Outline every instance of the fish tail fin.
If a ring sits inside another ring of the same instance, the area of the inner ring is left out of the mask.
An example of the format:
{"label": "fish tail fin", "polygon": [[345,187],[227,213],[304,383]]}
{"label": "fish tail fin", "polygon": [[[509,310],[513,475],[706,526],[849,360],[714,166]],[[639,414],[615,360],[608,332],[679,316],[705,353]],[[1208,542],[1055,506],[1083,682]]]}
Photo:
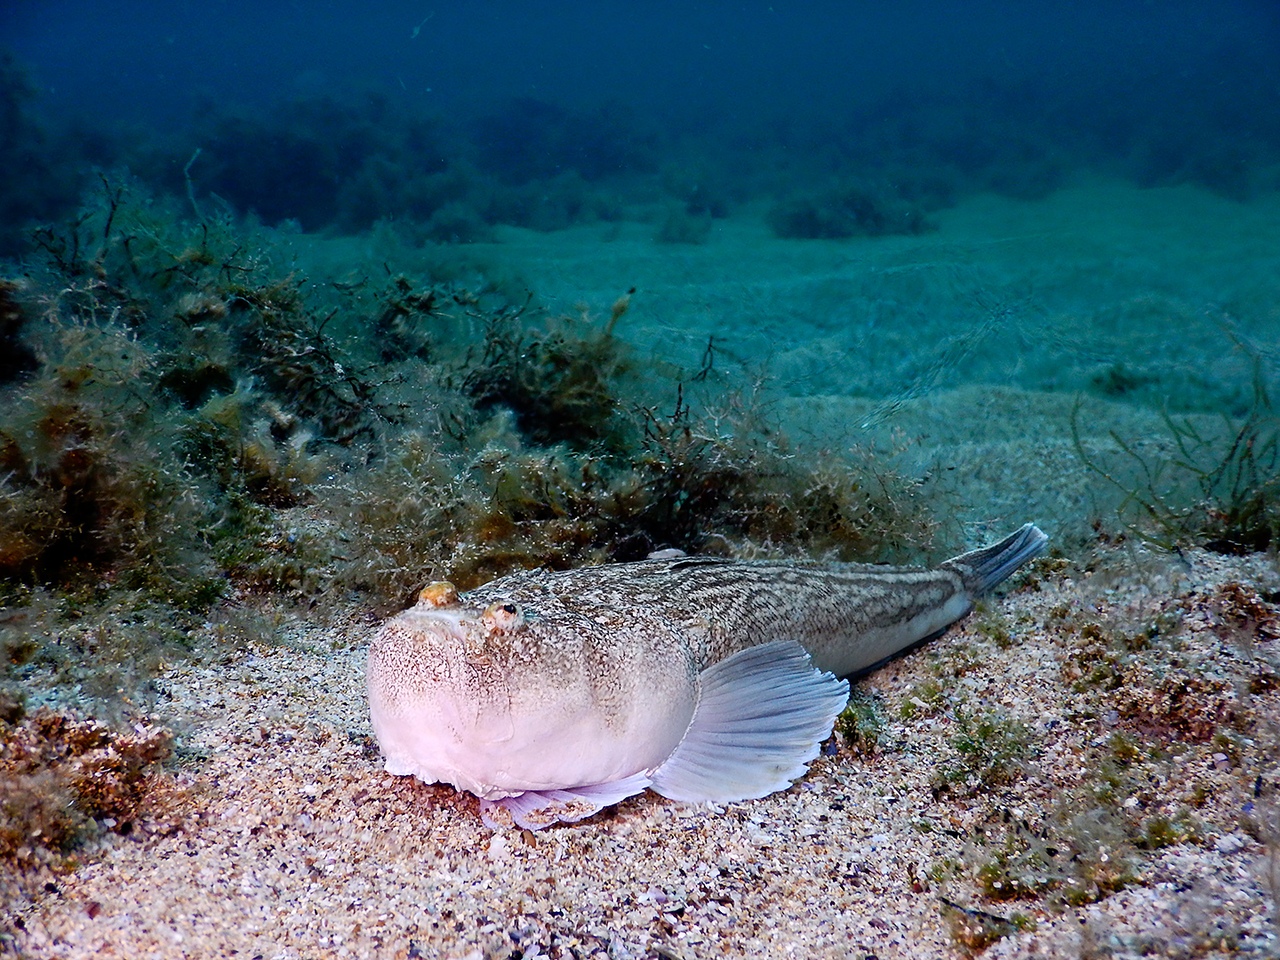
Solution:
{"label": "fish tail fin", "polygon": [[970,596],[977,598],[989,592],[1027,562],[1042,552],[1048,541],[1047,535],[1032,523],[1028,523],[1012,534],[999,542],[955,557],[944,562],[941,567],[953,570],[960,575]]}

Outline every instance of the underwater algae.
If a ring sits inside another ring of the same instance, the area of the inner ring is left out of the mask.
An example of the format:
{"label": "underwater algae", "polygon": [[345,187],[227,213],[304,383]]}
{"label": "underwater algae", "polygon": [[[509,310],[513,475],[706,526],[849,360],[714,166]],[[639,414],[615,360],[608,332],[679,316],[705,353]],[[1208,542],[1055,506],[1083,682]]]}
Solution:
{"label": "underwater algae", "polygon": [[[196,97],[178,80],[145,94],[137,126],[108,106],[84,126],[60,117],[86,72],[0,64],[0,255],[22,257],[0,270],[0,885],[20,875],[23,895],[0,899],[0,954],[418,955],[684,957],[710,955],[1204,957],[1274,954],[1280,865],[1275,415],[1233,356],[1219,355],[1221,324],[1254,328],[1272,376],[1274,209],[1280,151],[1265,29],[1237,44],[1230,12],[1163,45],[1169,12],[1133,21],[1143,47],[1168,54],[1058,59],[1079,37],[993,59],[929,92],[918,81],[948,67],[884,43],[899,89],[843,84],[777,88],[779,113],[741,89],[685,130],[662,110],[560,105],[555,87],[450,113],[443,84],[428,98],[380,43],[370,90],[311,72],[289,85],[288,42],[271,51],[274,104],[239,103],[220,83],[254,72],[216,17],[205,50],[224,65]],[[439,577],[470,587],[531,567],[569,569],[673,548],[715,557],[919,561],[1017,512],[1053,525],[1060,554],[1023,572],[997,610],[984,609],[934,646],[861,682],[808,779],[785,796],[712,813],[632,801],[581,829],[494,841],[464,799],[382,780],[358,689],[369,625]],[[495,75],[500,23],[481,31],[482,51],[452,41],[442,14],[393,29],[411,52],[449,42],[440,73]],[[603,47],[550,17],[593,73],[639,53],[646,78],[671,48],[612,23]],[[139,77],[171,51],[199,70],[210,65],[177,32],[114,76]],[[694,53],[703,63],[753,48],[750,15]],[[85,37],[97,52],[138,25],[117,9]],[[782,7],[764,17],[767,65],[789,45]],[[65,52],[90,23],[35,16]],[[105,106],[126,87],[103,77],[89,100]],[[1054,76],[1029,84],[1015,72],[1020,55]],[[971,10],[962,18],[996,38],[1018,20],[993,25]],[[324,18],[303,11],[309,58]],[[947,25],[905,23],[915,36],[946,38]],[[768,380],[740,360],[769,353]],[[718,80],[679,90],[693,104]],[[591,250],[565,259],[574,233]],[[1082,390],[1079,427],[1065,414]]]}
{"label": "underwater algae", "polygon": [[[544,312],[530,299],[393,269],[338,281],[302,274],[269,232],[224,215],[203,222],[114,180],[72,225],[42,230],[24,275],[6,282],[3,314],[18,357],[0,399],[3,446],[4,690],[64,682],[105,715],[134,716],[155,697],[148,678],[176,659],[218,659],[202,624],[229,624],[235,609],[275,603],[321,614],[336,603],[395,610],[426,580],[450,578],[467,588],[516,570],[638,558],[663,547],[730,556],[822,555],[854,560],[913,560],[931,552],[943,520],[920,486],[867,453],[849,468],[793,445],[774,428],[750,385],[733,384],[722,370],[657,370],[626,343],[627,300],[608,317]],[[1234,772],[1268,769],[1261,716],[1275,689],[1260,627],[1255,664],[1201,654],[1180,610],[1210,609],[1244,633],[1274,618],[1274,596],[1245,584],[1206,600],[1183,590],[1175,610],[1092,617],[1075,607],[977,619],[961,641],[927,662],[910,691],[873,690],[842,726],[853,757],[883,757],[916,737],[939,759],[922,788],[948,816],[983,824],[981,837],[934,860],[940,896],[957,905],[956,943],[991,935],[968,927],[989,921],[1001,940],[1149,881],[1144,867],[1158,851],[1190,848],[1224,829],[1225,772],[1217,795],[1196,795],[1192,785],[1168,800],[1146,784],[1185,784],[1175,757],[1229,757]],[[997,661],[1015,671],[1029,633],[1048,625],[1063,635],[1061,682],[1070,688],[1064,725],[1115,724],[1121,737],[1079,746],[1080,770],[1052,770],[1047,754],[1059,740],[1014,703],[988,707],[970,688]],[[1063,577],[1086,577],[1092,558],[1033,569],[1018,593],[1061,591]],[[29,783],[59,803],[75,761],[57,759]],[[225,632],[229,648],[271,639],[272,626],[245,616]],[[1033,808],[1055,789],[1064,799],[1023,826],[1004,811]],[[68,843],[98,836],[98,815],[84,807]],[[1256,701],[1237,701],[1240,677]]]}
{"label": "underwater algae", "polygon": [[[550,316],[484,292],[402,275],[321,285],[277,265],[270,239],[223,216],[195,220],[128,181],[103,178],[99,195],[67,223],[38,228],[24,274],[0,286],[3,333],[13,347],[0,398],[0,572],[3,576],[3,690],[20,705],[22,686],[35,677],[75,687],[107,716],[136,717],[154,695],[149,678],[173,658],[221,655],[193,639],[214,608],[258,595],[314,605],[354,596],[378,609],[394,609],[425,580],[451,578],[466,588],[515,570],[635,558],[664,547],[731,555],[807,551],[865,560],[905,558],[929,549],[936,524],[913,484],[868,457],[860,473],[819,466],[796,456],[744,395],[695,375],[658,381],[618,335],[630,294],[621,297],[608,318]],[[53,750],[47,782],[59,798],[69,755]],[[87,833],[69,829],[48,834],[58,849]],[[7,736],[23,736],[30,721],[5,721]],[[73,800],[74,817],[102,818]],[[637,386],[657,382],[665,402]]]}
{"label": "underwater algae", "polygon": [[[1110,437],[1123,456],[1118,468],[1108,469],[1084,448],[1078,428],[1078,409],[1072,413],[1072,440],[1078,456],[1087,468],[1124,494],[1119,513],[1124,528],[1168,550],[1191,542],[1221,553],[1244,553],[1268,551],[1280,534],[1280,418],[1273,407],[1260,355],[1246,350],[1252,362],[1251,397],[1242,415],[1222,414],[1218,422],[1206,425],[1195,418],[1162,410],[1163,431],[1144,445],[1112,431]],[[1164,441],[1152,450],[1151,440]]]}

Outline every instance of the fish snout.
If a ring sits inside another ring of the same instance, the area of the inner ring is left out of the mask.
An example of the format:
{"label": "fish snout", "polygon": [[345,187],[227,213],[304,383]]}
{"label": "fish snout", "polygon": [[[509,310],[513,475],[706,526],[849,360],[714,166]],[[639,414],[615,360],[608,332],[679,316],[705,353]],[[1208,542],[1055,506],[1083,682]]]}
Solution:
{"label": "fish snout", "polygon": [[[468,766],[471,753],[482,755],[511,740],[515,730],[507,675],[487,643],[493,628],[486,625],[481,611],[463,606],[444,586],[434,585],[423,590],[416,605],[388,621],[370,645],[367,680],[371,719],[390,772],[415,774],[428,782],[441,779],[456,783],[459,772]],[[513,615],[502,609],[493,617],[503,626],[516,622]]]}

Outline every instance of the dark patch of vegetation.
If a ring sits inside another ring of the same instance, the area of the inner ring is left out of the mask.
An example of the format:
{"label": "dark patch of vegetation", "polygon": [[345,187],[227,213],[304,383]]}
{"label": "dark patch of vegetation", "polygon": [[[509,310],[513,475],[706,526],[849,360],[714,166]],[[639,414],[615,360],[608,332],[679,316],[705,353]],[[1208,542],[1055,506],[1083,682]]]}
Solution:
{"label": "dark patch of vegetation", "polygon": [[931,228],[922,211],[901,201],[857,187],[839,187],[824,193],[793,198],[777,204],[767,215],[769,225],[777,237],[800,239],[840,239],[855,236],[881,236],[891,234],[919,234]]}
{"label": "dark patch of vegetation", "polygon": [[19,285],[15,282],[0,280],[0,387],[33,370],[37,365],[37,358],[31,347],[23,338],[23,327],[27,319],[26,312],[18,301]]}
{"label": "dark patch of vegetation", "polygon": [[485,242],[494,239],[492,225],[484,220],[480,212],[460,201],[445,204],[434,211],[421,229],[424,239],[441,244],[463,244]]}
{"label": "dark patch of vegetation", "polygon": [[314,96],[283,101],[263,112],[228,110],[220,105],[209,105],[190,134],[165,142],[133,164],[176,195],[187,193],[201,206],[228,202],[238,213],[250,213],[273,225],[290,221],[309,231],[362,232],[380,221],[394,221],[420,242],[471,243],[491,239],[493,224],[504,223],[548,230],[609,217],[615,202],[594,185],[652,168],[652,135],[641,134],[625,110],[613,106],[583,113],[533,101],[516,101],[476,123],[473,129],[397,105],[382,95],[342,98]]}
{"label": "dark patch of vegetation", "polygon": [[21,871],[50,863],[53,857],[67,854],[86,839],[101,831],[129,834],[139,819],[158,812],[156,807],[160,765],[171,754],[172,736],[164,729],[138,723],[132,732],[121,733],[98,721],[79,719],[70,714],[44,708],[27,717],[0,723],[0,863],[6,871]]}
{"label": "dark patch of vegetation", "polygon": [[[89,596],[106,584],[139,609],[167,603],[175,632],[228,589],[314,596],[332,584],[371,592],[374,605],[393,604],[422,580],[447,576],[466,586],[519,568],[635,558],[661,547],[720,553],[796,550],[862,560],[907,559],[927,546],[935,527],[914,485],[877,464],[870,454],[849,469],[804,465],[747,400],[731,394],[696,414],[676,379],[663,384],[629,354],[616,332],[630,297],[620,297],[607,320],[553,316],[446,284],[393,275],[381,288],[367,278],[327,289],[272,270],[225,214],[191,223],[130,184],[103,179],[101,198],[67,226],[40,228],[35,237],[40,261],[27,285],[4,288],[24,320],[12,326],[36,364],[0,397],[0,562],[13,598],[32,588]],[[675,405],[665,410],[650,398],[669,391]]]}
{"label": "dark patch of vegetation", "polygon": [[563,443],[575,449],[618,453],[636,442],[634,423],[628,422],[619,396],[622,378],[632,369],[622,342],[614,337],[615,325],[628,308],[629,294],[617,300],[608,323],[596,330],[587,316],[551,318],[542,329],[530,330],[521,325],[522,308],[486,316],[482,355],[462,375],[461,387],[483,414],[499,406],[512,412],[521,435],[538,447]]}
{"label": "dark patch of vegetation", "polygon": [[478,119],[475,140],[480,166],[514,185],[554,178],[567,169],[575,170],[588,182],[619,174],[651,171],[656,167],[655,133],[642,130],[638,120],[626,106],[614,103],[591,110],[573,110],[530,97],[519,97]]}
{"label": "dark patch of vegetation", "polygon": [[706,211],[679,204],[675,204],[668,207],[659,224],[655,239],[658,243],[681,244],[700,244],[706,241],[712,229],[712,214]]}
{"label": "dark patch of vegetation", "polygon": [[[201,193],[212,192],[245,212],[252,211],[270,224],[292,219],[309,231],[339,225],[348,230],[367,227],[380,217],[406,213],[424,220],[456,197],[456,186],[440,179],[448,170],[447,156],[454,152],[435,123],[396,111],[386,98],[372,95],[359,100],[341,101],[322,96],[282,102],[265,113],[229,113],[216,104],[201,112],[207,118],[195,140],[201,147],[188,172]],[[183,191],[185,183],[169,182],[175,192]]]}
{"label": "dark patch of vegetation", "polygon": [[1150,386],[1159,379],[1155,376],[1135,369],[1122,362],[1117,362],[1090,376],[1090,383],[1094,390],[1106,397],[1123,397]]}
{"label": "dark patch of vegetation", "polygon": [[[0,168],[7,173],[0,181],[0,256],[13,256],[22,249],[27,231],[32,223],[61,215],[73,207],[79,187],[74,150],[68,149],[69,144],[49,134],[31,113],[36,91],[10,52],[0,50]],[[0,317],[0,344],[4,343],[7,332],[4,319]],[[0,383],[4,381],[3,366],[11,358],[5,357],[0,362]]]}

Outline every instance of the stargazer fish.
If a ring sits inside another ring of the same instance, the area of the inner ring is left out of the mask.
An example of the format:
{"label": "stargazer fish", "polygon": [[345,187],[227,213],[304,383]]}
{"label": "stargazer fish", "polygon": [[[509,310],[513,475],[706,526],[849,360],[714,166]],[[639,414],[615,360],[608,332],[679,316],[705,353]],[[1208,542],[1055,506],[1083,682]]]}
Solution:
{"label": "stargazer fish", "polygon": [[693,556],[511,575],[462,595],[446,581],[423,588],[416,605],[387,621],[369,647],[367,675],[371,720],[389,772],[452,785],[480,797],[486,820],[495,805],[506,809],[517,825],[532,828],[579,819],[647,788],[674,800],[722,802],[757,798],[785,788],[806,771],[848,700],[848,675],[858,674],[939,633],[970,611],[975,601],[1044,549],[1047,535],[1030,523],[999,543],[955,557],[932,569],[785,561],[745,561]]}

